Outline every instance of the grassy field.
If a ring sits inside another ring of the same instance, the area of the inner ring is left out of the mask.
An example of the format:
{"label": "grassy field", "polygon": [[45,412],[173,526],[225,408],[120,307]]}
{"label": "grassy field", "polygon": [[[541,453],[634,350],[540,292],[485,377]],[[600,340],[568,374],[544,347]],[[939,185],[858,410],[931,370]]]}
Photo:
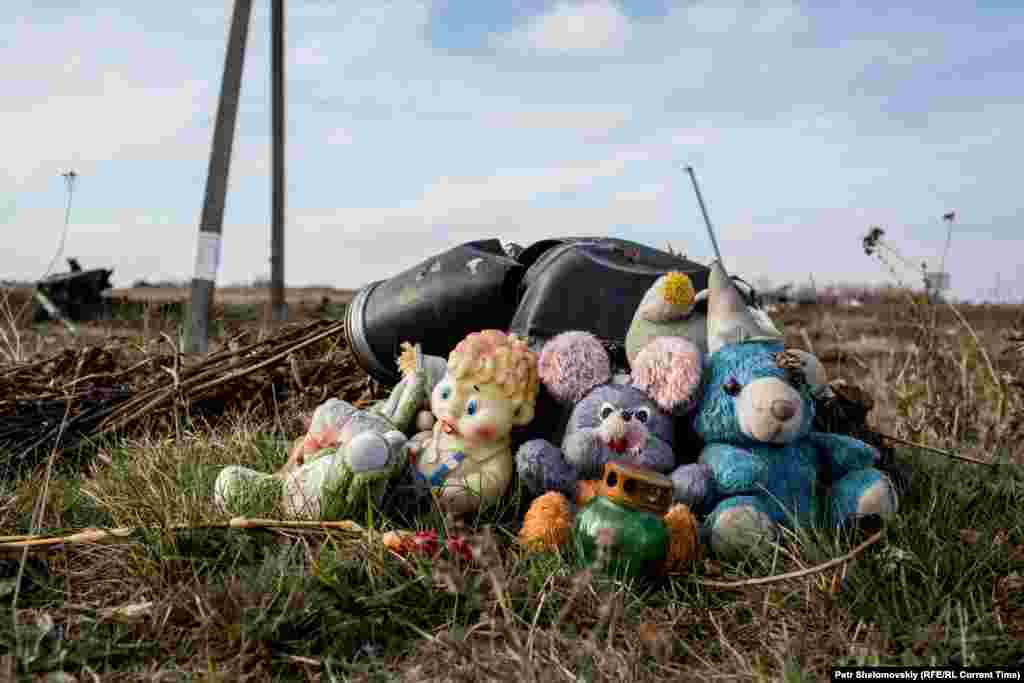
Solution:
{"label": "grassy field", "polygon": [[[221,466],[239,463],[270,471],[281,464],[311,402],[295,400],[262,412],[229,410],[217,419],[179,419],[105,440],[73,455],[43,454],[34,465],[0,479],[0,534],[59,533],[91,527],[140,527],[120,543],[69,545],[48,552],[0,557],[0,680],[163,681],[391,680],[644,681],[819,681],[836,665],[903,664],[1024,666],[1024,341],[1024,307],[928,305],[903,293],[854,308],[824,305],[779,308],[772,313],[791,344],[817,353],[832,375],[858,385],[875,402],[869,420],[876,430],[934,450],[901,445],[897,457],[914,473],[898,519],[885,528],[883,538],[846,563],[803,576],[759,584],[752,580],[811,567],[851,551],[865,536],[800,532],[791,536],[769,557],[728,564],[702,556],[687,573],[655,583],[614,582],[571,555],[527,554],[513,544],[514,518],[524,501],[513,491],[503,509],[458,530],[433,513],[412,521],[445,537],[467,537],[473,559],[443,550],[435,560],[394,557],[373,536],[355,532],[223,528],[227,519],[211,505],[211,484]],[[30,325],[20,318],[5,326],[3,373],[60,348],[110,342],[142,348],[178,333],[183,322],[173,293],[136,289],[122,292],[127,301],[118,320],[83,325],[77,340],[58,324]],[[273,331],[258,290],[219,300],[215,344],[244,330],[265,335]],[[289,292],[293,317],[339,317],[349,292]],[[371,521],[378,530],[403,523],[377,516]],[[730,588],[703,586],[706,580],[747,583]],[[382,387],[367,388],[361,400],[384,396]]]}

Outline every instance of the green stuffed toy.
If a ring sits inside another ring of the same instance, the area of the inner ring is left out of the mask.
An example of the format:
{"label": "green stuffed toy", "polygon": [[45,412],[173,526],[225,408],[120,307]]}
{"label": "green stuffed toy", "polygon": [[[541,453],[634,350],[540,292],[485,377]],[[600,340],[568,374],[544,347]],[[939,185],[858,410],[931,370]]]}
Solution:
{"label": "green stuffed toy", "polygon": [[343,517],[357,504],[364,501],[379,505],[388,481],[404,465],[408,437],[411,433],[430,428],[433,418],[426,409],[432,389],[446,374],[446,361],[442,358],[423,355],[418,348],[403,345],[404,351],[398,362],[404,377],[387,399],[366,410],[361,410],[342,400],[330,399],[315,410],[306,435],[295,444],[286,466],[273,475],[239,466],[228,466],[220,472],[214,486],[214,502],[220,509],[236,514],[265,514],[280,504],[286,517],[336,519]]}

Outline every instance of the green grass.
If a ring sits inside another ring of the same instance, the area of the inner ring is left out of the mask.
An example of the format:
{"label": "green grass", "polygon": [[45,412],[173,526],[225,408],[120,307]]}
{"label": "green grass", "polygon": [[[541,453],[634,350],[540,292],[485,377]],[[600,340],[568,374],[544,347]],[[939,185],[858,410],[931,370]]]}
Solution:
{"label": "green grass", "polygon": [[[0,560],[0,652],[11,653],[6,664],[24,675],[60,671],[117,680],[147,680],[158,672],[185,680],[303,680],[322,675],[324,680],[495,679],[571,680],[565,670],[584,680],[821,680],[830,666],[865,664],[1009,665],[1024,658],[1024,476],[1018,467],[987,468],[904,452],[915,471],[914,486],[883,540],[840,571],[769,585],[726,590],[701,587],[692,578],[743,579],[810,566],[848,551],[859,539],[828,533],[800,533],[774,556],[737,563],[699,562],[690,575],[653,582],[620,582],[589,571],[572,553],[526,555],[513,546],[514,522],[526,502],[513,496],[470,528],[449,531],[469,536],[481,559],[468,565],[451,557],[396,559],[375,543],[354,537],[221,529],[158,531],[164,524],[224,521],[209,501],[213,478],[224,464],[240,463],[268,471],[282,464],[283,440],[260,427],[241,423],[220,432],[188,434],[181,439],[124,442],[103,449],[111,465],[88,476],[59,469],[51,485],[44,525],[52,530],[98,526],[144,525],[157,529],[138,533],[125,545],[70,548],[33,559],[26,568],[19,595],[17,629],[11,610],[16,560]],[[4,491],[3,528],[24,531],[39,485],[26,477]],[[443,548],[447,524],[436,513],[396,524],[437,529]],[[119,615],[118,608],[143,605],[134,617]]]}

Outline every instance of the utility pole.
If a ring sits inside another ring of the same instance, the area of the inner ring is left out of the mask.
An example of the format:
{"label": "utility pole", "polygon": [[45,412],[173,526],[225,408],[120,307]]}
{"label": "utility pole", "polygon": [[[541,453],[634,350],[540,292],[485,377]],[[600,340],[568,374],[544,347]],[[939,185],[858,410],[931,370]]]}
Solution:
{"label": "utility pole", "polygon": [[284,292],[284,239],[285,217],[285,103],[284,90],[285,86],[284,47],[284,0],[271,0],[272,6],[271,28],[272,112],[272,207],[271,252],[271,285],[270,294],[272,320],[281,321],[288,317]]}
{"label": "utility pole", "polygon": [[200,221],[194,274],[191,289],[189,351],[205,353],[208,347],[208,326],[221,250],[221,239],[225,202],[244,63],[245,48],[253,0],[235,0],[229,32],[221,87],[210,155],[203,207]]}

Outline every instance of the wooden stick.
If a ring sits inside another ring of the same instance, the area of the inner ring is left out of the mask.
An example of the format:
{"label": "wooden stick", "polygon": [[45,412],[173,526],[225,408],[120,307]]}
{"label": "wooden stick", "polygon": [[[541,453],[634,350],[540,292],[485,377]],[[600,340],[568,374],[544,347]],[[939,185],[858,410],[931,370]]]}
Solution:
{"label": "wooden stick", "polygon": [[751,586],[770,584],[792,579],[800,578],[825,571],[836,566],[847,564],[861,554],[869,547],[879,541],[884,533],[884,529],[873,535],[848,553],[842,556],[812,567],[782,574],[730,582],[696,579],[694,582],[702,586],[723,589],[733,589]]}
{"label": "wooden stick", "polygon": [[1001,464],[996,462],[987,462],[979,459],[950,452],[910,441],[873,430],[869,430],[881,437],[899,443],[916,448],[937,454],[964,461],[989,466],[995,466]]}
{"label": "wooden stick", "polygon": [[[112,543],[123,540],[147,527],[119,527],[110,529],[86,529],[64,536],[48,536],[43,534],[0,537],[0,553],[24,549],[37,550],[48,550],[58,546],[71,545]],[[237,517],[225,523],[216,523],[201,525],[177,524],[166,527],[149,527],[154,530],[250,529],[299,529],[348,532],[359,534],[366,533],[365,529],[355,522],[348,520],[335,521],[287,520]]]}
{"label": "wooden stick", "polygon": [[[278,347],[289,342],[293,338],[308,334],[310,330],[324,324],[321,320],[277,338],[266,339],[235,350],[225,349],[209,355],[202,362],[187,369],[183,374],[188,379],[183,382],[184,388],[201,381],[208,376],[216,376],[216,372],[223,372],[224,367],[218,367],[225,362],[248,354],[260,347]],[[118,415],[127,411],[135,405],[143,403],[157,391],[162,388],[166,389],[169,382],[160,376],[149,388],[141,390],[135,397],[119,405],[117,411]],[[101,427],[108,421],[115,418],[109,415]]]}
{"label": "wooden stick", "polygon": [[68,388],[73,387],[88,380],[99,379],[105,379],[112,380],[132,373],[147,364],[154,362],[157,359],[154,357],[149,357],[123,370],[109,373],[93,373],[76,379],[68,384]]}
{"label": "wooden stick", "polygon": [[[232,380],[245,376],[285,358],[291,353],[309,346],[344,330],[345,323],[341,321],[314,335],[284,349],[265,359],[254,364],[204,382],[204,373],[200,373],[182,381],[178,387],[179,391],[189,390],[193,395]],[[176,389],[172,386],[160,386],[122,404],[102,421],[92,436],[98,435],[121,428],[144,416],[150,411],[174,396]],[[139,409],[125,417],[120,417],[139,404],[143,404]],[[160,384],[167,385],[166,380]]]}
{"label": "wooden stick", "polygon": [[338,531],[344,531],[356,533],[365,533],[365,529],[357,523],[351,520],[329,521],[303,520],[280,520],[257,518],[235,517],[225,526],[232,528],[252,529],[257,528],[285,528],[308,529],[320,529]]}
{"label": "wooden stick", "polygon": [[16,364],[0,373],[0,379],[20,372],[35,369],[43,366],[60,358],[64,352],[62,351],[40,360],[23,364]]}

